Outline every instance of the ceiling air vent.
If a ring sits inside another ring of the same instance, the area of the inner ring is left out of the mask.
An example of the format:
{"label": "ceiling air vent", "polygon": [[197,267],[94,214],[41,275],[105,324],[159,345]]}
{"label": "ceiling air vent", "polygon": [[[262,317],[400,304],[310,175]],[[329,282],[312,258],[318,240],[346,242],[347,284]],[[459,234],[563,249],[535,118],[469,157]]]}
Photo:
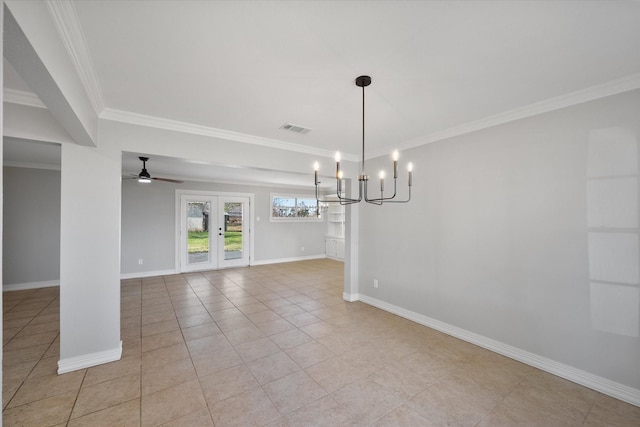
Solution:
{"label": "ceiling air vent", "polygon": [[288,123],[286,123],[279,128],[282,129],[290,131],[301,134],[305,134],[311,131],[311,129],[307,128],[301,126]]}

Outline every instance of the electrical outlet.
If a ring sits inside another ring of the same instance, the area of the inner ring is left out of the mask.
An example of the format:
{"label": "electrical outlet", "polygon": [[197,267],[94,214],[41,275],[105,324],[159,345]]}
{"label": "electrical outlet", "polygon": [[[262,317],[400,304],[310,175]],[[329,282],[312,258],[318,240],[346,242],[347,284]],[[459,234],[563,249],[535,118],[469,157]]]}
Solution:
{"label": "electrical outlet", "polygon": [[305,249],[304,246],[301,246],[301,252],[304,252]]}
{"label": "electrical outlet", "polygon": [[375,279],[374,278],[373,283],[374,288],[378,288],[378,281],[379,280]]}
{"label": "electrical outlet", "polygon": [[141,265],[143,264],[143,259],[138,259],[138,264]]}

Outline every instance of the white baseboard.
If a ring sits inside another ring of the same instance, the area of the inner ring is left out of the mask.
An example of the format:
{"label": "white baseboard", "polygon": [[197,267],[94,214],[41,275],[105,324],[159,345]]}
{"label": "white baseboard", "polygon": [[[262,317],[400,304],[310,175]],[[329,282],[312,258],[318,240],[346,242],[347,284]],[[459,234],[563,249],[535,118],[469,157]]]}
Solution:
{"label": "white baseboard", "polygon": [[144,272],[124,273],[120,275],[121,280],[142,278],[159,276],[170,275],[178,274],[179,272],[174,269],[169,270],[165,270],[149,271]]}
{"label": "white baseboard", "polygon": [[[344,300],[351,301],[358,300],[423,325],[513,359],[597,391],[636,406],[640,406],[640,390],[613,381],[579,369],[558,362],[463,329],[411,311],[365,295],[349,295],[345,293]],[[347,299],[347,295],[356,299]]]}
{"label": "white baseboard", "polygon": [[120,341],[118,347],[114,349],[68,358],[59,360],[58,363],[58,375],[62,374],[99,365],[120,360],[122,353],[122,341]]}
{"label": "white baseboard", "polygon": [[[169,270],[164,270],[140,272],[126,273],[122,273],[120,276],[121,280],[142,278],[149,277],[170,275],[179,274],[178,270],[173,269]],[[282,263],[327,258],[324,254],[320,255],[316,255],[300,257],[296,257],[276,259],[269,260],[251,261],[251,266],[265,265]]]}
{"label": "white baseboard", "polygon": [[[359,300],[359,295],[357,294],[349,294],[345,292],[343,292],[343,299],[348,302],[354,302]],[[372,303],[371,305],[373,305]]]}
{"label": "white baseboard", "polygon": [[316,259],[320,259],[327,258],[323,253],[322,255],[316,255],[300,257],[296,257],[276,259],[268,260],[252,261],[251,264],[253,266],[274,264],[299,261]]}
{"label": "white baseboard", "polygon": [[[140,272],[126,273],[122,273],[120,276],[121,280],[142,278],[158,276],[172,275],[181,273],[178,270],[173,269],[169,270],[164,270]],[[256,261],[251,261],[251,266],[265,265],[282,263],[299,261],[317,259],[327,258],[324,254],[322,255],[316,255],[300,257],[296,257]]]}
{"label": "white baseboard", "polygon": [[54,280],[50,281],[46,281],[25,283],[13,284],[3,284],[3,292],[12,291],[23,290],[36,289],[50,287],[60,286],[60,280]]}

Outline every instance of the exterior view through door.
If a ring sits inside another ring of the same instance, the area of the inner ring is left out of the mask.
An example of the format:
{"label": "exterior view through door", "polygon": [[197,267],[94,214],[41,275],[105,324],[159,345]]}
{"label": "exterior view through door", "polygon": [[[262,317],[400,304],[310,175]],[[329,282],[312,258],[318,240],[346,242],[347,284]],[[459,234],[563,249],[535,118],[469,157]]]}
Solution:
{"label": "exterior view through door", "polygon": [[250,213],[250,197],[246,196],[209,195],[201,194],[181,194],[180,199],[179,232],[180,240],[180,271],[191,271],[241,266],[249,266],[250,254],[249,223]]}

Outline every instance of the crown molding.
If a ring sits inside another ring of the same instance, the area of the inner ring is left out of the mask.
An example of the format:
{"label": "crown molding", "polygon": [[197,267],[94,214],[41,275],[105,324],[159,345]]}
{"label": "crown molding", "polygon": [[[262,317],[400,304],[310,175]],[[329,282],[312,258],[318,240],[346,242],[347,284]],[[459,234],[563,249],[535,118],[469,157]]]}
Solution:
{"label": "crown molding", "polygon": [[97,116],[105,109],[101,89],[86,42],[73,2],[60,0],[48,0],[45,3],[70,58],[79,76],[94,110]]}
{"label": "crown molding", "polygon": [[36,94],[30,92],[7,88],[3,88],[3,102],[39,108],[47,109],[46,105],[44,104]]}
{"label": "crown molding", "polygon": [[[640,73],[635,73],[609,82],[548,99],[481,119],[457,126],[420,138],[416,138],[399,145],[397,149],[404,150],[485,129],[517,120],[576,105],[613,95],[640,89]],[[388,154],[388,149],[375,149],[367,158],[373,158]]]}
{"label": "crown molding", "polygon": [[61,169],[61,164],[53,165],[55,164],[50,164],[31,162],[24,162],[6,161],[3,163],[3,167],[10,167],[21,168],[36,169],[49,170],[60,171]]}
{"label": "crown molding", "polygon": [[[312,147],[246,134],[200,125],[136,113],[110,108],[105,108],[99,116],[100,119],[108,120],[184,133],[211,137],[261,146],[319,156],[332,158],[334,153],[328,150]],[[358,156],[354,155],[343,155],[343,160],[354,161],[358,161]]]}

